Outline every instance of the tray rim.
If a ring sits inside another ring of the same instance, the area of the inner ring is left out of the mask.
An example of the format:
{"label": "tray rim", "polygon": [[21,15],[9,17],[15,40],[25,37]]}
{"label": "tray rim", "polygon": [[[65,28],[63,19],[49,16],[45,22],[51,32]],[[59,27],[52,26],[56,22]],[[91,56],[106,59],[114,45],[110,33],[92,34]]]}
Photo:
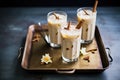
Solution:
{"label": "tray rim", "polygon": [[[48,68],[42,69],[44,68],[40,69],[31,69],[24,66],[24,64],[25,66],[27,62],[24,62],[26,57],[26,51],[29,55],[31,53],[27,52],[27,48],[31,49],[30,48],[32,47],[28,47],[28,42],[30,46],[29,39],[32,39],[32,35],[31,38],[29,34],[33,34],[29,32],[31,32],[32,29],[32,33],[35,29],[35,28],[39,29],[35,26],[37,25],[32,24],[34,25],[30,25],[28,29],[26,38],[25,45],[22,58],[21,65],[22,68],[29,71],[39,71],[37,70],[42,71],[49,71],[47,70],[51,71],[55,70],[56,71],[60,69],[54,68]],[[107,66],[103,67],[104,68],[94,69],[75,69],[75,71],[84,71],[82,72],[87,71],[102,71],[106,70],[109,66],[110,64],[108,59],[107,52],[106,53],[105,49],[101,36],[97,25],[96,24],[95,31],[95,37],[98,36],[99,36],[100,41],[99,39],[100,43],[101,42],[102,49],[105,54],[104,54],[106,57]],[[65,69],[62,70],[69,70],[69,67],[68,69],[65,68]],[[98,45],[98,41],[96,41],[97,43]],[[100,56],[101,58],[101,54],[100,52]],[[102,60],[102,64],[103,66],[103,62]],[[39,28],[40,28],[40,27],[39,26]],[[73,69],[74,71],[74,68]]]}

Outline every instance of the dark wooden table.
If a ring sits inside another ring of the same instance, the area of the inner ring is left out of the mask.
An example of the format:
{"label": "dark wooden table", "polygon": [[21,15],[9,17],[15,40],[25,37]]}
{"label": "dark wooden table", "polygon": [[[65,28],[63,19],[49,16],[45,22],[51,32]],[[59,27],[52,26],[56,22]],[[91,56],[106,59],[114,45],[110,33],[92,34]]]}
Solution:
{"label": "dark wooden table", "polygon": [[67,12],[69,20],[70,19],[75,20],[76,18],[76,9],[77,11],[78,7],[38,7],[31,8],[33,7],[27,8],[21,7],[23,8],[0,8],[0,80],[64,80],[62,79],[67,80],[120,80],[120,75],[119,77],[120,71],[120,28],[120,7],[98,7],[97,12],[97,24],[100,31],[101,36],[105,47],[109,47],[111,50],[111,56],[112,56],[114,61],[112,63],[109,67],[109,68],[104,71],[104,72],[97,74],[91,74],[93,73],[85,74],[78,74],[66,75],[54,73],[34,73],[26,71],[21,68],[20,62],[17,58],[19,53],[18,52],[19,48],[22,46],[24,46],[25,39],[29,25],[34,24],[40,22],[44,24],[45,23],[47,23],[47,14],[49,11],[56,10],[62,10]]}

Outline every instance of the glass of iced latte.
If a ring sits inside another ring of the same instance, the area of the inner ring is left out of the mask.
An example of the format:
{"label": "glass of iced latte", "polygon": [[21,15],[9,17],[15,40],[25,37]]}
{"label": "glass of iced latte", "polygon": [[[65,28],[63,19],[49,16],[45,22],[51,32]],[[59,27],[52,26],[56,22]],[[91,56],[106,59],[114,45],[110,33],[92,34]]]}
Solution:
{"label": "glass of iced latte", "polygon": [[55,48],[56,47],[60,47],[61,45],[61,40],[60,31],[61,27],[63,27],[67,22],[67,13],[63,11],[52,11],[48,13],[47,16],[48,25],[49,35],[49,40],[50,46]]}
{"label": "glass of iced latte", "polygon": [[81,34],[82,28],[81,27],[77,27],[77,22],[70,22],[62,29],[61,30],[62,45],[61,43],[62,50],[61,53],[62,51],[62,57],[63,61],[70,62],[74,62],[78,60],[80,53],[81,39]]}
{"label": "glass of iced latte", "polygon": [[95,28],[96,21],[96,17],[97,11],[93,12],[92,9],[93,8],[87,7],[83,7],[78,9],[77,10],[77,14],[78,22],[82,22],[82,35],[81,39],[82,37],[82,42],[83,44],[87,44],[91,43],[94,38]]}

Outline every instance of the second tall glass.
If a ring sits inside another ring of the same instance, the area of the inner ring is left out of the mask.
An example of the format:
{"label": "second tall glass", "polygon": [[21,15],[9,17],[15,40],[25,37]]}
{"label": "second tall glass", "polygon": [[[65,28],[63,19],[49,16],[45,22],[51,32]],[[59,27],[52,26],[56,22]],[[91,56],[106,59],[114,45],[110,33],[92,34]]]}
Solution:
{"label": "second tall glass", "polygon": [[88,44],[92,42],[94,38],[95,28],[96,20],[96,16],[97,12],[93,12],[92,9],[93,8],[87,7],[83,7],[78,9],[77,10],[77,17],[79,22],[82,21],[82,26],[81,24],[82,28],[82,43],[84,44]]}

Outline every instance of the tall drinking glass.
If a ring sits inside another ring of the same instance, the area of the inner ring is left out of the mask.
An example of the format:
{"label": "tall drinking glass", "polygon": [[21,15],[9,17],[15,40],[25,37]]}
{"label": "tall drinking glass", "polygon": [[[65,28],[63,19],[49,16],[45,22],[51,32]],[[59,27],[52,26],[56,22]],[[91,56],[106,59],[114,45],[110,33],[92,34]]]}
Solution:
{"label": "tall drinking glass", "polygon": [[60,31],[61,27],[65,25],[67,22],[67,13],[63,11],[52,11],[48,13],[47,16],[48,25],[49,35],[49,42],[51,47],[60,47],[61,45],[61,40]]}
{"label": "tall drinking glass", "polygon": [[74,62],[78,60],[80,54],[81,40],[81,33],[82,29],[80,28],[81,29],[76,29],[77,23],[73,22],[72,21],[69,27],[69,29],[64,28],[62,29],[61,30],[62,42],[62,46],[61,44],[62,48],[62,52],[61,50],[62,54],[62,59],[67,62]]}
{"label": "tall drinking glass", "polygon": [[77,10],[77,17],[79,22],[82,21],[83,22],[82,25],[82,43],[84,44],[88,44],[92,42],[94,38],[95,31],[96,17],[97,11],[95,12],[92,11],[92,8],[88,7],[83,7],[78,9]]}

